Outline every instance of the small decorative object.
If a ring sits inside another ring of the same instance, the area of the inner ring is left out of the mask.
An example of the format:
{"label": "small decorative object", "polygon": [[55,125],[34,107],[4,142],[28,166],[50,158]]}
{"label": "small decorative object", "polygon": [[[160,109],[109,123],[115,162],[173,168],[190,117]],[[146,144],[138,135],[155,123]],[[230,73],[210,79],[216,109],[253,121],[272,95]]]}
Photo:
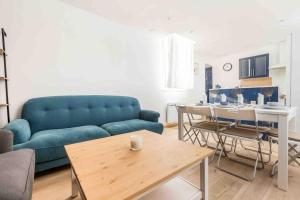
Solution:
{"label": "small decorative object", "polygon": [[244,104],[244,98],[242,94],[237,94],[238,100],[237,99],[238,103],[239,104]]}
{"label": "small decorative object", "polygon": [[267,106],[275,107],[279,107],[283,105],[279,102],[267,102]]}
{"label": "small decorative object", "polygon": [[225,63],[223,66],[223,70],[226,71],[230,71],[232,68],[232,64],[230,63]]}
{"label": "small decorative object", "polygon": [[141,150],[143,146],[143,137],[141,136],[135,135],[131,135],[130,138],[130,149],[136,151]]}
{"label": "small decorative object", "polygon": [[221,87],[221,85],[217,84],[215,86],[216,89],[220,89]]}
{"label": "small decorative object", "polygon": [[279,98],[282,99],[286,99],[286,95],[285,94],[281,94]]}
{"label": "small decorative object", "polygon": [[279,98],[282,100],[283,100],[284,104],[285,107],[287,104],[286,94],[285,96],[285,94],[281,94]]}
{"label": "small decorative object", "polygon": [[258,105],[264,105],[264,95],[260,93],[258,93],[258,96],[257,101]]}
{"label": "small decorative object", "polygon": [[251,103],[250,101],[251,105],[256,105],[256,101],[251,101]]}
{"label": "small decorative object", "polygon": [[221,94],[221,102],[226,102],[227,100],[227,96],[225,94]]}

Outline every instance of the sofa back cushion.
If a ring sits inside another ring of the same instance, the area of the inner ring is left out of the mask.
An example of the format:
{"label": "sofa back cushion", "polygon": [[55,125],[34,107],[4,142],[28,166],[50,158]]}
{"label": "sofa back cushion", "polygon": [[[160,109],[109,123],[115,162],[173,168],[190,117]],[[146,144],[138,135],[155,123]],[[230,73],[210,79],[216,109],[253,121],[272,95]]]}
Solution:
{"label": "sofa back cushion", "polygon": [[138,119],[141,109],[138,100],[132,97],[118,96],[90,95],[88,96],[58,96],[35,98],[28,100],[24,105],[22,111],[22,118],[28,120],[32,133],[43,130],[67,128],[88,125],[96,125],[100,126],[106,123],[134,119]]}

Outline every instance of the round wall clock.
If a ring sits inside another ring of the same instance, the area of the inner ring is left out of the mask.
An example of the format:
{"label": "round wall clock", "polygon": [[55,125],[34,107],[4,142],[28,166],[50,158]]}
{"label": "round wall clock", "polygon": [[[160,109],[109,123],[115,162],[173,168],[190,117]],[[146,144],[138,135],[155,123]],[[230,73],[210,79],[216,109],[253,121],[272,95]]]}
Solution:
{"label": "round wall clock", "polygon": [[230,71],[232,68],[232,64],[230,63],[225,63],[223,66],[223,70],[226,71]]}

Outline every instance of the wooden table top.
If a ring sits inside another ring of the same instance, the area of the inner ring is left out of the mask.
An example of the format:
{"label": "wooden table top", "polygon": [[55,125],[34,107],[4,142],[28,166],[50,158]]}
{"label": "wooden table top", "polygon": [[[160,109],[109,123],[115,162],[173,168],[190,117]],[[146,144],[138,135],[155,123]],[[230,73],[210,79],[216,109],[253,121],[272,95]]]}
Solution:
{"label": "wooden table top", "polygon": [[[126,134],[93,140],[89,141],[65,146],[66,151],[69,158],[75,174],[79,182],[84,194],[88,200],[97,199],[131,199],[137,197],[161,183],[173,177],[183,170],[188,168],[200,162],[205,158],[213,153],[211,149],[204,148],[180,141],[169,139],[171,138],[144,130]],[[130,145],[130,141],[129,136],[135,134],[143,136],[144,142],[143,149],[139,151],[133,151],[129,149]]]}

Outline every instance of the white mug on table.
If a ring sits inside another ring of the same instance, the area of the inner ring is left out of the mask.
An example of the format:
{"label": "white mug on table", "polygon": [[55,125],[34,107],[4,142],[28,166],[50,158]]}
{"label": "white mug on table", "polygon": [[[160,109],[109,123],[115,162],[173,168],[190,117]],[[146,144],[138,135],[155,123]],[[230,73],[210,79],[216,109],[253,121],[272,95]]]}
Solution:
{"label": "white mug on table", "polygon": [[143,146],[143,137],[141,136],[135,135],[131,135],[130,138],[130,149],[133,150],[141,150]]}

